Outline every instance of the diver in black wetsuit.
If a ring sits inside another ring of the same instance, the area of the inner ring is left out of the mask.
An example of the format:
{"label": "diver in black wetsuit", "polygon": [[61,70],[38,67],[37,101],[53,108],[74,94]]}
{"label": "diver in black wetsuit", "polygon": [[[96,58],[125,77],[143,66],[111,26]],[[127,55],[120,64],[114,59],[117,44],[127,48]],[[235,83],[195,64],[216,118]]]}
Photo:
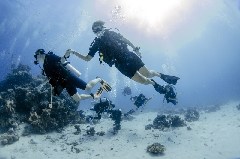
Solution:
{"label": "diver in black wetsuit", "polygon": [[97,117],[91,117],[93,116],[87,117],[91,120],[93,119],[100,120],[102,115],[102,114],[106,112],[107,113],[108,113],[110,118],[114,121],[113,128],[113,133],[116,134],[121,128],[122,113],[121,109],[115,109],[114,110],[115,106],[110,100],[106,98],[102,99],[100,97],[100,102],[93,105],[95,106],[91,109],[91,110],[95,111],[97,115]]}
{"label": "diver in black wetsuit", "polygon": [[110,100],[106,98],[102,99],[100,97],[100,99],[99,103],[94,104],[94,107],[89,110],[91,110],[95,111],[97,115],[98,116],[93,118],[96,119],[100,120],[101,118],[101,116],[104,112],[109,113],[115,106]]}
{"label": "diver in black wetsuit", "polygon": [[124,88],[122,93],[124,96],[129,95],[133,94],[132,93],[131,88],[128,86]]}
{"label": "diver in black wetsuit", "polygon": [[170,102],[175,105],[179,102],[176,100],[177,93],[174,91],[174,87],[170,85],[162,86],[158,84],[152,79],[151,79],[154,83],[154,85],[153,85],[156,91],[160,93],[160,94],[164,94],[164,100],[165,98],[168,104]]}
{"label": "diver in black wetsuit", "polygon": [[[80,72],[70,65],[70,64],[66,59],[70,56],[66,53],[63,58],[56,55],[51,52],[49,52],[46,54],[44,49],[39,49],[35,52],[34,56],[36,60],[34,62],[35,64],[39,64],[39,62],[43,62],[43,74],[47,76],[49,80],[49,83],[52,85],[53,89],[54,95],[60,95],[60,94],[65,87],[66,89],[69,94],[74,100],[78,102],[81,100],[92,98],[98,98],[100,97],[103,90],[103,89],[107,91],[111,91],[111,87],[103,80],[101,78],[97,78],[87,83],[78,77],[79,75],[80,77]],[[83,90],[92,90],[90,89],[98,83],[99,81],[102,85],[98,90],[96,94],[80,94],[78,93],[76,88],[79,88]]]}
{"label": "diver in black wetsuit", "polygon": [[[135,47],[130,41],[125,38],[119,33],[117,33],[109,29],[105,29],[103,21],[97,21],[93,23],[92,28],[93,31],[97,36],[92,43],[89,52],[86,56],[79,53],[70,49],[65,52],[67,53],[71,53],[82,59],[86,61],[90,61],[98,51],[100,63],[105,62],[111,67],[114,65],[121,73],[133,80],[139,83],[147,85],[150,84],[156,88],[157,83],[152,81],[153,80],[149,79],[155,76],[159,77],[169,84],[175,85],[180,78],[173,76],[165,75],[156,71],[147,69],[147,68],[141,59],[139,51],[139,47]],[[128,45],[133,48],[133,52],[128,49]],[[158,89],[154,89],[160,93]],[[174,91],[172,88],[170,91]]]}
{"label": "diver in black wetsuit", "polygon": [[137,96],[131,97],[130,100],[134,102],[134,105],[138,108],[142,106],[146,105],[147,102],[153,98],[146,98],[146,96],[141,93],[142,94],[140,94]]}

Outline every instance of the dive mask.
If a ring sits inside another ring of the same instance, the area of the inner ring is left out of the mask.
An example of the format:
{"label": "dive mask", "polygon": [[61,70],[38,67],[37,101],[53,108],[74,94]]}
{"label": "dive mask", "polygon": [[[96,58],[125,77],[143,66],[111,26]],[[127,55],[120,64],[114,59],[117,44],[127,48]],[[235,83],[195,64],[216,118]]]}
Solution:
{"label": "dive mask", "polygon": [[37,59],[37,55],[44,54],[45,52],[45,50],[43,49],[38,49],[35,53],[34,57],[35,59],[34,63],[35,65],[39,64],[38,60]]}

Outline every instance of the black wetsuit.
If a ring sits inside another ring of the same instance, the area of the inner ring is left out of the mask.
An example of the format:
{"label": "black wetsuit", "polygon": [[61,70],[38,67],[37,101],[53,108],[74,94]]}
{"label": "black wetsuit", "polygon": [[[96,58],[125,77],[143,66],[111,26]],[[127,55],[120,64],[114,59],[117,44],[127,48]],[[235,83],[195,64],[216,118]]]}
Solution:
{"label": "black wetsuit", "polygon": [[144,66],[144,64],[140,58],[134,53],[128,50],[126,42],[124,42],[123,37],[121,34],[115,32],[108,29],[106,29],[103,35],[99,38],[96,37],[90,46],[88,55],[89,55],[93,57],[96,53],[97,52],[102,53],[103,59],[103,61],[109,65],[111,68],[113,64],[121,73],[130,78],[132,78],[137,71],[142,67]]}
{"label": "black wetsuit", "polygon": [[51,53],[47,53],[49,54],[46,54],[45,59],[43,65],[44,72],[45,74],[49,79],[49,83],[54,87],[54,91],[55,95],[59,95],[65,87],[70,96],[71,96],[77,93],[77,89],[75,88],[81,88],[79,89],[85,90],[87,83],[82,80],[72,73],[65,68],[61,62],[61,57]]}

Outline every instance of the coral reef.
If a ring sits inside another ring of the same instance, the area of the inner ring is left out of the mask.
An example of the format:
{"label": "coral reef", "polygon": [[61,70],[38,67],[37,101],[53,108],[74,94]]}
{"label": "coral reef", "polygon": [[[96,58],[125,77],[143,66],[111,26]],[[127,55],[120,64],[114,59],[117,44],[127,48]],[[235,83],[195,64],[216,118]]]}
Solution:
{"label": "coral reef", "polygon": [[12,144],[17,141],[19,140],[19,136],[17,134],[14,130],[13,128],[10,128],[7,133],[4,133],[4,134],[0,136],[0,143],[3,145],[8,145]]}
{"label": "coral reef", "polygon": [[29,66],[21,64],[19,64],[18,67],[14,68],[11,73],[8,74],[5,80],[1,81],[0,84],[0,92],[5,91],[9,89],[15,88],[19,86],[25,87],[26,86],[33,84],[32,82],[34,81],[32,76],[30,72],[30,70],[31,70]]}
{"label": "coral reef", "polygon": [[188,109],[185,115],[183,116],[185,116],[185,120],[189,122],[191,122],[199,120],[200,115],[198,111],[194,109]]}
{"label": "coral reef", "polygon": [[147,148],[147,152],[149,152],[151,154],[156,155],[160,155],[164,154],[165,150],[166,150],[165,146],[159,143],[153,143],[153,144],[148,146]]}
{"label": "coral reef", "polygon": [[186,125],[185,121],[178,116],[176,115],[172,115],[174,116],[168,116],[168,118],[170,118],[171,127],[181,127],[186,126]]}
{"label": "coral reef", "polygon": [[120,109],[116,109],[118,110],[112,110],[110,116],[110,118],[114,121],[113,128],[113,134],[117,134],[119,132],[117,131],[121,129],[121,121],[122,113]]}
{"label": "coral reef", "polygon": [[186,126],[186,125],[185,121],[180,118],[179,116],[175,115],[159,115],[153,120],[153,124],[150,124],[145,126],[145,130],[148,130],[152,128],[161,130],[165,130],[170,128],[170,127],[174,128],[175,127],[179,127]]}
{"label": "coral reef", "polygon": [[98,136],[104,136],[105,134],[105,132],[104,131],[101,131],[96,133]]}
{"label": "coral reef", "polygon": [[39,133],[43,134],[52,130],[58,130],[58,123],[57,123],[55,118],[53,118],[49,115],[51,115],[51,109],[43,109],[41,114],[39,116],[36,112],[32,112],[29,114],[31,114],[29,118],[29,121],[32,127],[31,131],[32,130],[35,133]]}
{"label": "coral reef", "polygon": [[171,125],[169,124],[171,124],[169,120],[166,115],[157,115],[157,116],[153,121],[153,128],[156,129],[164,130],[166,128],[170,128]]}
{"label": "coral reef", "polygon": [[82,121],[77,111],[76,112],[77,107],[78,106],[73,104],[75,103],[72,103],[71,99],[67,99],[67,95],[66,95],[64,100],[62,100],[58,97],[53,99],[54,101],[52,104],[52,108],[48,107],[48,104],[46,103],[45,107],[39,109],[39,107],[36,108],[31,110],[29,119],[28,120],[30,124],[30,130],[35,133],[44,133],[49,132],[55,130],[60,131],[64,128],[63,127],[71,123],[73,124],[76,123],[81,123]]}
{"label": "coral reef", "polygon": [[145,126],[145,130],[152,130],[150,129],[154,126],[151,124],[149,124]]}
{"label": "coral reef", "polygon": [[120,109],[113,109],[115,106],[109,99],[105,98],[106,99],[100,99],[100,102],[93,105],[95,106],[90,110],[96,111],[97,117],[88,116],[87,119],[86,117],[87,122],[96,120],[100,120],[103,113],[105,113],[109,114],[110,118],[114,121],[113,128],[113,134],[117,134],[118,130],[122,129],[121,128],[122,114],[122,113]]}
{"label": "coral reef", "polygon": [[80,125],[75,125],[74,127],[76,130],[77,131],[73,133],[76,135],[79,135],[81,132]]}
{"label": "coral reef", "polygon": [[11,89],[9,89],[5,92],[0,92],[0,133],[5,131],[12,127],[14,127],[14,128],[18,125],[16,121],[17,121],[16,112],[15,113],[16,104],[14,96],[14,91]]}
{"label": "coral reef", "polygon": [[18,124],[23,122],[29,124],[26,128],[24,134],[26,135],[30,133],[44,133],[56,130],[61,130],[62,128],[70,123],[77,123],[82,121],[82,120],[77,111],[78,103],[74,102],[65,91],[59,96],[53,96],[53,102],[50,107],[49,103],[51,95],[51,88],[49,84],[44,82],[46,79],[42,76],[35,78],[31,75],[30,71],[30,67],[22,64],[21,63],[18,67],[13,69],[12,72],[7,75],[6,79],[0,82],[0,130],[5,131],[12,127],[14,128]]}
{"label": "coral reef", "polygon": [[15,134],[5,134],[7,135],[2,135],[0,138],[1,144],[4,145],[8,145],[12,144],[17,141],[19,140],[19,136]]}
{"label": "coral reef", "polygon": [[131,115],[136,111],[132,109],[130,110],[126,113],[123,114],[123,120],[127,120],[130,121],[134,119],[134,118],[136,118]]}
{"label": "coral reef", "polygon": [[240,109],[240,105],[239,103],[236,107],[239,111]]}
{"label": "coral reef", "polygon": [[90,128],[86,130],[86,134],[90,136],[94,136],[96,131],[95,131],[94,127],[90,127]]}

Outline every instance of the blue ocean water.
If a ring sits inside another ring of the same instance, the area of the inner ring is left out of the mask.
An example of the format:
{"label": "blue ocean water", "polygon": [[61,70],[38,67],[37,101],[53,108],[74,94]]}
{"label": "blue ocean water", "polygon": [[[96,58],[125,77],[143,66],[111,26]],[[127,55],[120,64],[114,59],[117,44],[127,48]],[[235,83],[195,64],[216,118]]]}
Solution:
{"label": "blue ocean water", "polygon": [[[239,65],[240,57],[240,20],[239,1],[235,0],[225,1],[227,0],[214,1],[206,0],[202,3],[182,1],[181,8],[174,9],[170,12],[154,14],[166,14],[166,16],[162,15],[149,22],[145,19],[141,19],[140,13],[132,17],[128,11],[124,12],[124,5],[121,9],[121,1],[89,1],[85,0],[81,1],[73,0],[71,2],[54,0],[50,2],[46,1],[26,0],[22,1],[18,0],[1,0],[0,5],[0,61],[1,65],[0,70],[0,80],[3,80],[10,71],[13,64],[17,65],[21,63],[31,66],[33,75],[40,75],[40,69],[33,64],[33,54],[37,49],[42,48],[46,50],[50,50],[61,56],[66,50],[70,48],[86,54],[94,36],[91,30],[91,26],[94,21],[100,19],[105,21],[108,28],[116,28],[128,39],[137,46],[141,46],[142,57],[143,61],[149,69],[153,69],[164,73],[178,76],[181,78],[176,86],[178,94],[179,105],[184,106],[218,104],[233,100],[239,100],[240,96],[240,69]],[[152,107],[160,107],[163,103],[163,97],[154,91],[153,87],[138,84],[125,77],[114,68],[110,68],[106,65],[100,65],[97,56],[89,64],[72,56],[71,63],[82,72],[82,78],[87,81],[99,76],[113,84],[114,92],[105,95],[110,97],[115,103],[119,103],[119,107],[128,107],[132,104],[122,96],[122,89],[126,86],[131,86],[134,95],[142,93],[149,97],[154,97],[151,103]],[[161,79],[155,78],[160,84],[164,84]]]}
{"label": "blue ocean water", "polygon": [[[85,81],[89,81],[99,76],[108,82],[114,88],[110,93],[104,92],[102,96],[110,99],[115,105],[117,109],[121,109],[124,114],[133,108],[137,113],[122,121],[122,127],[116,135],[111,131],[119,125],[113,122],[110,118],[104,117],[95,125],[91,123],[75,125],[60,115],[68,112],[73,103],[65,107],[60,107],[58,113],[52,111],[54,117],[47,120],[34,125],[34,117],[30,123],[36,128],[32,129],[33,134],[21,132],[26,128],[21,120],[26,119],[29,124],[30,116],[36,117],[37,123],[43,110],[49,116],[49,109],[43,107],[33,111],[27,100],[23,102],[28,110],[27,115],[19,111],[16,117],[14,108],[16,104],[14,99],[20,95],[10,95],[0,90],[0,134],[0,152],[0,159],[17,158],[33,158],[32,151],[37,158],[80,158],[105,158],[109,157],[116,158],[154,158],[145,152],[148,143],[159,142],[165,145],[167,149],[165,155],[157,157],[170,158],[176,158],[182,155],[186,158],[239,158],[239,140],[240,80],[240,0],[150,0],[71,0],[67,1],[51,0],[0,0],[0,82],[5,79],[12,69],[22,64],[29,66],[34,77],[41,74],[41,69],[34,64],[34,53],[37,49],[41,48],[61,56],[70,48],[84,54],[88,53],[89,47],[95,36],[92,32],[92,23],[97,20],[102,20],[106,22],[106,27],[119,32],[136,46],[139,46],[143,61],[148,68],[167,74],[181,77],[175,87],[179,104],[175,105],[165,102],[162,94],[157,93],[152,86],[139,84],[122,75],[115,67],[110,68],[107,64],[100,64],[97,54],[90,62],[86,62],[72,55],[68,61],[83,74],[79,77]],[[200,120],[195,122],[188,122],[184,127],[162,131],[147,127],[154,122],[156,116],[162,113],[178,113],[183,116],[186,111],[185,107],[196,107],[200,112]],[[138,95],[143,93],[147,98],[151,98],[144,107],[137,109],[129,97]],[[81,101],[78,109],[93,113],[88,109],[94,104],[92,100]],[[97,131],[103,130],[105,135],[88,136],[88,129],[95,126]],[[34,109],[39,105],[48,107],[48,102],[34,101]],[[21,93],[28,95],[28,100],[35,96],[30,92],[20,89]],[[15,142],[10,145],[4,146],[5,139],[12,140],[15,136]],[[123,90],[128,86],[131,90],[131,94],[123,95]],[[162,85],[166,84],[162,79],[154,77],[155,81]],[[59,133],[55,132],[57,126],[65,128]],[[41,132],[41,125],[45,129],[52,133]],[[86,93],[79,89],[78,93]],[[5,125],[5,121],[12,121]],[[9,120],[9,115],[14,121]],[[65,102],[59,102],[58,106]],[[44,88],[46,93],[48,88]],[[49,98],[47,94],[44,98]],[[59,125],[54,125],[57,121]],[[34,132],[37,128],[38,132]]]}

